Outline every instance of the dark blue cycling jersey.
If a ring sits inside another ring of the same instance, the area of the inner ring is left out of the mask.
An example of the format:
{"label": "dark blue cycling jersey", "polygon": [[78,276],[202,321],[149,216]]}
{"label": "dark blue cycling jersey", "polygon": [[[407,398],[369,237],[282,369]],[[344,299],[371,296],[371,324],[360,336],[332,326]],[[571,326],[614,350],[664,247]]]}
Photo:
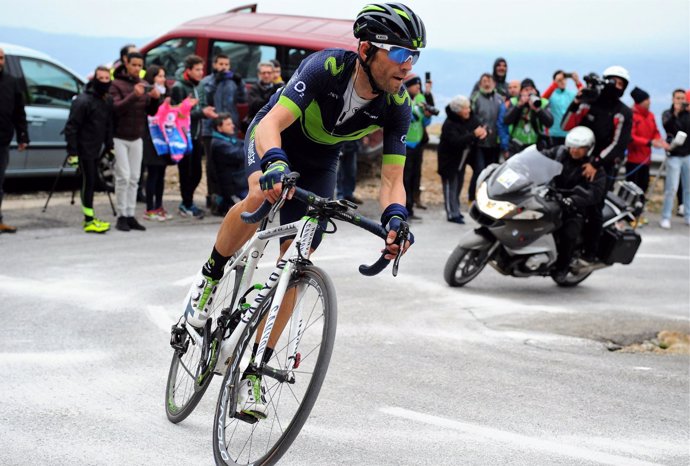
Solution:
{"label": "dark blue cycling jersey", "polygon": [[[411,100],[404,86],[397,94],[382,93],[358,111],[341,125],[335,125],[344,105],[344,96],[356,65],[357,53],[340,49],[326,49],[311,55],[305,59],[285,86],[273,95],[269,101],[255,117],[248,130],[246,149],[248,175],[260,169],[253,136],[257,124],[277,103],[289,109],[297,120],[281,133],[282,147],[286,152],[291,164],[313,167],[330,167],[336,161],[340,146],[344,141],[357,140],[381,128],[384,132],[383,149],[383,163],[403,165],[406,151],[405,139],[411,119]],[[362,71],[356,79],[369,79]]]}

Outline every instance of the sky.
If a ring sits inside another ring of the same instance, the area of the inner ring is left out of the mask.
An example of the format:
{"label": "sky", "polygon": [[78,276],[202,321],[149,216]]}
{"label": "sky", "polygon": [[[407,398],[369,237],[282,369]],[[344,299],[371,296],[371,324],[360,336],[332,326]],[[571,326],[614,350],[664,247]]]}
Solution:
{"label": "sky", "polygon": [[[447,49],[519,51],[528,48],[550,51],[566,50],[593,53],[611,51],[632,53],[651,52],[679,54],[686,63],[690,58],[690,0],[407,0],[403,1],[422,17],[427,29],[429,47]],[[25,27],[47,32],[120,37],[156,37],[188,19],[221,12],[252,1],[204,0],[106,0],[97,2],[92,0],[0,0],[0,41],[11,42],[11,38],[2,37],[2,26]],[[353,19],[365,1],[291,0],[260,0],[258,11]]]}

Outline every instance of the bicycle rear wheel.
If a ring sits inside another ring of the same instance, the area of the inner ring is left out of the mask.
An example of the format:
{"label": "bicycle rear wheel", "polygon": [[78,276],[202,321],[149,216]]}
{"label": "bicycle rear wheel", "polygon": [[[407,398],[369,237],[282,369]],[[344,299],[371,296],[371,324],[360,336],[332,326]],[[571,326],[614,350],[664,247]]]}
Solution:
{"label": "bicycle rear wheel", "polygon": [[[183,351],[176,349],[172,358],[166,388],[166,400],[165,405],[167,418],[174,423],[179,423],[191,414],[203,397],[213,377],[213,369],[216,364],[219,350],[219,342],[214,340],[213,335],[215,331],[209,327],[200,331],[205,338],[205,347],[196,343],[186,331],[182,335],[180,345],[187,349]],[[220,282],[210,309],[209,315],[214,323],[223,310],[229,309],[237,292],[244,269],[241,265],[230,268]]]}
{"label": "bicycle rear wheel", "polygon": [[296,290],[295,307],[300,306],[301,323],[293,325],[294,312],[278,341],[267,366],[279,370],[285,370],[292,355],[289,350],[290,343],[297,341],[298,366],[293,370],[294,380],[282,381],[263,374],[267,411],[266,418],[260,420],[239,412],[238,403],[238,389],[243,372],[249,364],[258,327],[272,305],[272,296],[265,301],[248,324],[242,335],[220,389],[213,429],[213,450],[217,464],[238,465],[267,465],[276,463],[293,442],[311,412],[325,377],[332,352],[335,337],[337,306],[334,288],[330,279],[320,268],[309,266],[301,270],[289,283],[288,290]]}

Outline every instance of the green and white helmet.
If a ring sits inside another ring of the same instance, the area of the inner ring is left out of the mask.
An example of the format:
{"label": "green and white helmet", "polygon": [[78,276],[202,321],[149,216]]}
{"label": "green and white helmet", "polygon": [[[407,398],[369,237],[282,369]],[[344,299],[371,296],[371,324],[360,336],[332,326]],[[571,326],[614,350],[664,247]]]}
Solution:
{"label": "green and white helmet", "polygon": [[426,33],[424,23],[411,9],[400,3],[367,4],[358,14],[353,26],[354,36],[363,41],[368,41],[401,46],[413,50],[426,47]]}

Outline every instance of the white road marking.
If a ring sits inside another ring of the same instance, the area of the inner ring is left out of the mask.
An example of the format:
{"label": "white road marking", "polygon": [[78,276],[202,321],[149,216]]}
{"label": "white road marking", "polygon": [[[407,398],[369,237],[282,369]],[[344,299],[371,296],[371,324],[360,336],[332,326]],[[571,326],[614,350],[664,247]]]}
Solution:
{"label": "white road marking", "polygon": [[13,352],[8,352],[0,353],[0,364],[33,364],[53,366],[58,365],[80,364],[86,362],[100,361],[113,356],[100,352],[89,351],[87,352],[67,351],[57,352],[25,352],[21,353]]}
{"label": "white road marking", "polygon": [[683,260],[687,261],[690,260],[690,256],[685,256],[669,254],[649,254],[641,253],[635,255],[635,258],[650,259],[662,259],[679,260]]}
{"label": "white road marking", "polygon": [[447,419],[398,407],[386,407],[378,409],[383,413],[393,416],[458,431],[470,437],[497,442],[510,443],[517,447],[545,452],[551,454],[570,457],[602,464],[621,466],[661,466],[660,464],[639,460],[625,456],[615,455],[601,451],[551,440],[528,436],[476,424]]}
{"label": "white road marking", "polygon": [[635,366],[637,367],[633,367],[633,370],[648,371],[652,369],[649,367],[639,366]]}
{"label": "white road marking", "polygon": [[[166,307],[162,306],[154,305],[147,305],[146,308],[146,314],[150,321],[163,331],[169,333],[173,324],[177,323],[177,319],[170,315]],[[178,319],[181,314],[178,315]]]}

